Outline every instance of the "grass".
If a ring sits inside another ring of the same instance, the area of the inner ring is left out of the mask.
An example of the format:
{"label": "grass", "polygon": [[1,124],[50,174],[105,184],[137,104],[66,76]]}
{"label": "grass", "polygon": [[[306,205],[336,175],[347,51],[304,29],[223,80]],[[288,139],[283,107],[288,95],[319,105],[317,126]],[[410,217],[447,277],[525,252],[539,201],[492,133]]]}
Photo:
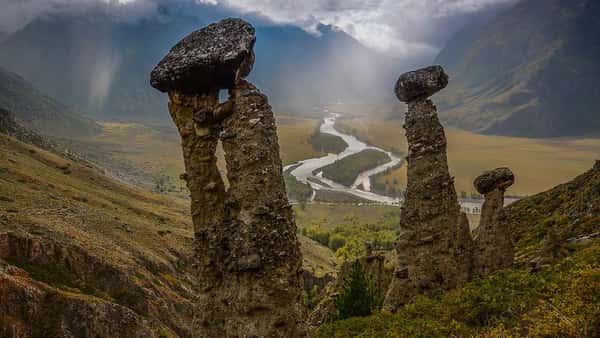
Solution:
{"label": "grass", "polygon": [[485,278],[474,280],[461,289],[453,290],[433,299],[421,297],[395,314],[381,313],[372,316],[352,318],[323,325],[312,335],[316,337],[458,337],[480,336],[485,337],[591,337],[600,335],[600,242],[597,241],[580,248],[572,247],[570,255],[556,264],[545,268],[537,273],[532,273],[527,269],[502,270]]}
{"label": "grass", "polygon": [[[513,195],[531,195],[548,189],[573,178],[591,167],[595,159],[600,158],[600,139],[536,139],[483,135],[455,129],[446,128],[448,143],[448,158],[451,175],[455,176],[456,191],[474,192],[472,181],[484,171],[502,166],[510,167],[516,176],[516,182],[507,192]],[[357,135],[359,139],[385,149],[406,153],[407,145],[401,119],[387,120],[381,117],[370,116],[338,120],[337,127]],[[403,189],[406,185],[405,168],[400,168],[385,176],[378,178],[379,182],[398,180],[398,185]]]}
{"label": "grass", "polygon": [[374,149],[367,149],[357,153],[340,159],[329,165],[317,170],[323,172],[323,176],[334,181],[342,184],[348,187],[352,185],[360,173],[374,168],[391,160],[387,154]]}
{"label": "grass", "polygon": [[[37,236],[46,236],[80,247],[97,256],[108,265],[136,271],[153,270],[144,272],[139,278],[156,279],[155,272],[185,271],[190,266],[186,264],[193,255],[193,228],[189,211],[189,201],[178,197],[151,193],[114,180],[83,164],[73,162],[0,134],[0,189],[3,197],[0,201],[0,231],[26,231]],[[306,258],[307,269],[317,271],[332,271],[334,259],[328,248],[316,246],[314,242],[301,238],[302,248]],[[84,287],[72,282],[59,273],[52,275],[42,269],[38,275],[58,279],[56,285]],[[182,274],[177,274],[174,281],[162,280],[165,285],[187,285],[186,281],[181,279]],[[71,168],[69,174],[64,174],[63,167]]]}
{"label": "grass", "polygon": [[349,204],[370,203],[374,203],[371,201],[352,194],[344,192],[329,190],[317,190],[315,196],[315,201],[329,203]]}
{"label": "grass", "polygon": [[280,152],[282,160],[285,165],[309,158],[324,156],[324,152],[317,151],[309,141],[314,132],[320,124],[320,119],[298,117],[276,114],[276,120],[278,132],[278,136],[280,147]]}
{"label": "grass", "polygon": [[338,225],[350,222],[365,223],[375,223],[383,221],[394,215],[400,215],[400,208],[396,206],[378,205],[341,205],[313,203],[315,204],[295,205],[294,209],[297,225],[300,229],[311,226],[327,229],[331,229]]}

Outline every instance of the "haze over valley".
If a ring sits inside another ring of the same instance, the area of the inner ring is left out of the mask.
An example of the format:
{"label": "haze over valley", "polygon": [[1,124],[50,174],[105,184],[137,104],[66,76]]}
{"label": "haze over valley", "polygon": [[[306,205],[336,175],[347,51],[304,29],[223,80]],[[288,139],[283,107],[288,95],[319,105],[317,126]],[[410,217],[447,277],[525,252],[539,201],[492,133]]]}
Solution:
{"label": "haze over valley", "polygon": [[41,337],[48,334],[78,337],[199,337],[252,335],[265,337],[472,336],[592,337],[600,334],[598,293],[600,289],[600,101],[600,4],[593,0],[311,1],[171,0],[76,0],[20,1],[0,0],[0,127],[0,337]]}

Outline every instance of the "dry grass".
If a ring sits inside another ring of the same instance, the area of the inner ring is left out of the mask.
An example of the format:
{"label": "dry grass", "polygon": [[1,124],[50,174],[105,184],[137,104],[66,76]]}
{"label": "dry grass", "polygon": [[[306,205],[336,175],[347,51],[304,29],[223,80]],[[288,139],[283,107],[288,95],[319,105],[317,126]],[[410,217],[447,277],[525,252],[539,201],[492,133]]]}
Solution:
{"label": "dry grass", "polygon": [[323,156],[326,154],[315,151],[309,141],[310,136],[313,134],[320,124],[320,120],[312,118],[306,118],[281,115],[277,115],[276,118],[281,157],[284,164],[290,164],[302,160],[315,157]]}
{"label": "dry grass", "polygon": [[[189,212],[189,201],[181,198],[151,193],[116,181],[85,165],[73,162],[0,134],[0,214],[10,221],[4,226],[0,217],[0,230],[12,230],[14,225],[19,225],[17,230],[24,230],[74,242],[115,265],[135,266],[137,260],[148,260],[160,265],[165,264],[175,266],[178,256],[192,259],[193,229]],[[302,250],[305,250],[305,268],[319,272],[333,271],[333,253],[325,247],[318,247],[311,241],[301,238]],[[156,161],[150,157],[147,161]],[[67,175],[64,168],[68,168]]]}
{"label": "dry grass", "polygon": [[[457,191],[474,192],[472,182],[482,171],[502,166],[510,167],[516,175],[516,183],[507,193],[518,195],[529,195],[543,191],[573,178],[589,169],[600,156],[600,139],[535,139],[482,135],[455,129],[446,129],[448,141],[448,157],[451,174],[455,176]],[[407,147],[401,120],[387,120],[371,118],[357,118],[339,121],[340,128],[353,131],[360,139],[386,149],[395,149],[405,153]],[[395,177],[402,186],[406,184],[405,169],[401,168],[381,179],[392,181]]]}
{"label": "dry grass", "polygon": [[327,204],[314,203],[316,204],[308,204],[303,207],[295,204],[294,209],[296,216],[296,222],[299,229],[311,226],[328,228],[332,228],[338,225],[347,223],[350,219],[354,220],[359,224],[370,224],[379,222],[385,220],[390,214],[399,215],[401,209],[396,206],[374,205]]}

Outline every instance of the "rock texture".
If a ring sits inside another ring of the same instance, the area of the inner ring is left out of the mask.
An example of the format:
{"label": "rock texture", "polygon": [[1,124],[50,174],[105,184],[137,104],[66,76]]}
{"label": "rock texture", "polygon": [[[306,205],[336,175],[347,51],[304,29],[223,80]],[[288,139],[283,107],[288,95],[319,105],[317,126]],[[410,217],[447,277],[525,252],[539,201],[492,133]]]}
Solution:
{"label": "rock texture", "polygon": [[[195,32],[178,43],[152,73],[150,83],[158,89],[169,93],[169,111],[181,135],[186,171],[184,175],[191,193],[191,207],[197,245],[198,279],[201,287],[194,326],[200,336],[252,336],[287,337],[304,335],[301,276],[301,258],[292,211],[286,196],[274,118],[266,96],[243,78],[251,71],[253,62],[254,28],[239,19],[227,19]],[[216,165],[215,150],[219,141],[223,144],[227,166],[228,190]],[[230,96],[226,102],[218,104],[218,91],[228,88]]]}
{"label": "rock texture", "polygon": [[408,182],[404,202],[401,213],[400,233],[397,246],[398,266],[385,299],[384,308],[389,311],[394,311],[401,305],[411,301],[415,295],[420,294],[431,296],[460,286],[470,278],[472,246],[466,215],[461,212],[453,182],[453,178],[449,175],[446,152],[446,140],[443,128],[439,121],[435,105],[427,97],[444,87],[447,82],[447,76],[439,66],[422,69],[402,75],[395,89],[400,99],[408,102],[408,110],[405,120],[406,135],[408,140]]}
{"label": "rock texture", "polygon": [[441,66],[437,65],[402,74],[395,85],[395,93],[399,100],[403,102],[410,102],[417,99],[424,99],[434,94],[447,86],[448,82],[448,77]]}
{"label": "rock texture", "polygon": [[234,86],[237,77],[246,77],[252,69],[254,58],[253,47],[256,39],[255,30],[251,25],[239,19],[225,19],[189,34],[172,48],[165,58],[153,69],[151,76],[151,85],[164,92],[170,92],[174,91],[192,93],[203,93],[215,88],[230,88]]}
{"label": "rock texture", "polygon": [[484,276],[494,272],[494,271],[512,266],[514,259],[514,248],[511,237],[511,231],[506,219],[504,212],[504,193],[506,189],[514,183],[514,176],[511,170],[507,168],[498,168],[484,173],[475,179],[474,185],[478,192],[484,195],[485,199],[482,209],[481,219],[474,242],[475,246],[474,257],[474,273]]}

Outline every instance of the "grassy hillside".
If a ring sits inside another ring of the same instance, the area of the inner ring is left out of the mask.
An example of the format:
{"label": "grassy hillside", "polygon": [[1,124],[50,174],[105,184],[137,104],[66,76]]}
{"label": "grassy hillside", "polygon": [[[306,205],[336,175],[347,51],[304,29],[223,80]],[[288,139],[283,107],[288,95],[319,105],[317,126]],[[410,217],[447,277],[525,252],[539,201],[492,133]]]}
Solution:
{"label": "grassy hillside", "polygon": [[[188,200],[150,193],[118,182],[102,174],[85,162],[74,162],[0,134],[0,271],[3,277],[16,278],[9,269],[5,270],[6,263],[24,270],[28,275],[18,278],[29,285],[43,285],[54,293],[84,304],[101,303],[133,311],[144,320],[152,321],[156,336],[189,336],[192,321],[195,281],[193,267],[193,234]],[[319,274],[329,273],[335,270],[335,258],[330,250],[300,235],[301,248],[304,253],[304,268]],[[58,297],[44,300],[43,306],[59,306],[53,316],[45,316],[48,322],[39,324],[51,326],[69,311],[67,307],[54,304],[52,299],[62,302]],[[0,333],[6,325],[31,325],[2,315],[0,319]],[[7,285],[1,283],[0,295]],[[5,314],[5,308],[0,305],[0,312]]]}
{"label": "grassy hillside", "polygon": [[[353,318],[326,324],[315,332],[315,337],[447,337],[452,336],[467,337],[471,336],[492,337],[595,337],[600,335],[600,235],[600,161],[593,169],[565,184],[543,193],[522,200],[510,206],[508,213],[515,237],[517,262],[514,268],[499,271],[487,277],[473,280],[464,287],[430,299],[422,297],[401,309],[397,314],[380,313],[364,318]],[[547,257],[542,247],[547,247],[549,230],[555,228],[554,242],[557,247],[554,256]],[[533,270],[531,261],[539,263]]]}
{"label": "grassy hillside", "polygon": [[24,79],[18,75],[0,68],[0,107],[10,111],[23,123],[27,126],[40,132],[47,135],[59,137],[79,137],[92,135],[99,130],[99,127],[94,121],[79,114],[36,89]]}
{"label": "grassy hillside", "polygon": [[390,157],[386,153],[373,149],[367,149],[360,152],[335,161],[335,162],[317,170],[323,172],[323,177],[327,178],[347,186],[351,186],[354,182],[360,173],[391,161]]}
{"label": "grassy hillside", "polygon": [[[560,183],[566,182],[588,169],[593,163],[594,159],[600,157],[600,138],[572,138],[536,139],[483,135],[465,131],[447,128],[446,133],[448,141],[448,157],[451,175],[455,176],[456,191],[474,192],[472,181],[483,171],[502,166],[509,166],[516,175],[516,183],[509,189],[508,194],[521,195],[531,195],[548,189]],[[337,126],[356,135],[362,140],[388,150],[396,150],[405,154],[407,147],[401,120],[370,116],[357,118],[340,120]],[[400,168],[388,175],[378,178],[379,183],[398,181],[402,190],[406,185],[405,168]]]}

